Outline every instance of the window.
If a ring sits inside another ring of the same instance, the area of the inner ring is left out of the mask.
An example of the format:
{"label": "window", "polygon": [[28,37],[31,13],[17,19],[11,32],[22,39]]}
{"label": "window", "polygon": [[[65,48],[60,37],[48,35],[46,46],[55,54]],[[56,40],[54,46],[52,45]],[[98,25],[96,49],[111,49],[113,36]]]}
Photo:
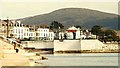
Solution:
{"label": "window", "polygon": [[4,26],[4,24],[1,25]]}
{"label": "window", "polygon": [[21,33],[23,33],[23,29],[21,29]]}
{"label": "window", "polygon": [[30,37],[30,34],[29,35]]}
{"label": "window", "polygon": [[16,28],[16,32],[17,34],[17,30]]}
{"label": "window", "polygon": [[28,37],[28,32],[27,35]]}
{"label": "window", "polygon": [[37,36],[40,34],[36,33],[36,37]]}
{"label": "window", "polygon": [[20,28],[18,31],[20,35]]}
{"label": "window", "polygon": [[45,33],[44,36],[45,38]]}

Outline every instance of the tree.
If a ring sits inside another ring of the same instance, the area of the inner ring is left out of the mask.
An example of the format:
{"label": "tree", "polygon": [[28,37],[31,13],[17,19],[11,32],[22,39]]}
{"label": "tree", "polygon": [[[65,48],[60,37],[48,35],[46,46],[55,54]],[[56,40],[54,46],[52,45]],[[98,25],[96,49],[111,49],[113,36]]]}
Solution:
{"label": "tree", "polygon": [[93,27],[91,30],[92,33],[100,37],[98,39],[102,41],[117,41],[118,40],[118,36],[117,38],[115,31],[107,28],[96,25],[94,26]]}
{"label": "tree", "polygon": [[50,25],[50,29],[59,29],[59,26],[62,30],[64,28],[63,24],[62,24],[57,21],[53,21]]}
{"label": "tree", "polygon": [[74,27],[79,28],[81,29],[81,26],[78,25]]}
{"label": "tree", "polygon": [[104,34],[106,36],[106,40],[109,41],[117,41],[117,37],[115,31],[109,29],[105,31]]}
{"label": "tree", "polygon": [[99,36],[100,34],[101,36],[101,30],[102,26],[101,26],[96,25],[92,27],[91,32],[94,34]]}

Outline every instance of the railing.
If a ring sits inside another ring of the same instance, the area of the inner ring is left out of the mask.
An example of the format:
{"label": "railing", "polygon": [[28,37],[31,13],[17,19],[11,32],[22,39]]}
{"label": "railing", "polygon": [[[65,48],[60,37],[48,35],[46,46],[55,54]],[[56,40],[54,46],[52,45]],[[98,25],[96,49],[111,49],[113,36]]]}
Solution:
{"label": "railing", "polygon": [[16,39],[12,40],[14,39],[3,37],[5,36],[0,36],[1,39],[5,42],[13,45],[15,43],[18,47],[22,48],[22,46],[23,44],[17,42]]}

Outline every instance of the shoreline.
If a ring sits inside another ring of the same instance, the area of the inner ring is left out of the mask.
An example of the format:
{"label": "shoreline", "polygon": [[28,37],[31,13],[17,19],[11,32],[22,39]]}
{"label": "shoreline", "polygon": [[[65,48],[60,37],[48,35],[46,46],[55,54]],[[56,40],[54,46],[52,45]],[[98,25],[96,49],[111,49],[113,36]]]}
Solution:
{"label": "shoreline", "polygon": [[3,66],[44,66],[44,64],[42,63],[35,63],[36,60],[42,60],[42,57],[44,56],[39,55],[41,56],[37,56],[37,55],[33,53],[29,53],[24,50],[25,49],[21,49],[18,47],[16,48],[20,50],[19,51],[17,54],[15,49],[14,51],[14,46],[13,45],[8,43],[6,40],[0,39],[0,44],[1,42],[0,47],[0,68]]}
{"label": "shoreline", "polygon": [[[0,44],[1,42],[0,47],[0,51],[1,49],[0,54],[0,67],[3,66],[45,66],[47,65],[41,62],[37,62],[36,60],[42,60],[44,57],[46,60],[46,56],[45,58],[43,54],[43,57],[40,53],[40,55],[35,55],[37,54],[32,52],[28,53],[27,50],[19,48],[20,47],[16,47],[20,50],[19,51],[17,54],[15,50],[14,51],[14,46],[8,42],[6,41],[8,40],[1,40],[0,38]],[[83,50],[71,51],[73,50],[69,51],[71,50],[67,51],[57,51],[52,54],[73,54],[82,53],[80,54],[84,53],[82,54],[87,53],[120,53],[120,50],[116,49],[110,49],[107,47],[101,50]],[[112,43],[111,46],[114,46]],[[108,44],[110,44],[109,42]]]}
{"label": "shoreline", "polygon": [[68,54],[73,53],[71,54],[75,53],[73,54],[82,53],[120,53],[120,51],[111,51],[113,50],[105,51],[90,51],[87,50],[83,51],[57,51],[53,53],[58,54],[64,54],[64,53]]}

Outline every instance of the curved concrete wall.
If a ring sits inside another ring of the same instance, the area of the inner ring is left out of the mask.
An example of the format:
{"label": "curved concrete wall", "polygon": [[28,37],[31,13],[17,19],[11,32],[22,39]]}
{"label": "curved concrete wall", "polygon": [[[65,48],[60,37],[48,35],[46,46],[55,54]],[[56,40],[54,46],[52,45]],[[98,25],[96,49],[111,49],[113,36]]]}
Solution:
{"label": "curved concrete wall", "polygon": [[51,48],[53,48],[53,42],[49,42],[37,41],[30,41],[32,42],[28,42],[28,46],[26,47],[30,47],[38,49]]}
{"label": "curved concrete wall", "polygon": [[102,49],[103,46],[105,46],[103,43],[98,40],[82,40],[81,43],[81,50],[97,50]]}

